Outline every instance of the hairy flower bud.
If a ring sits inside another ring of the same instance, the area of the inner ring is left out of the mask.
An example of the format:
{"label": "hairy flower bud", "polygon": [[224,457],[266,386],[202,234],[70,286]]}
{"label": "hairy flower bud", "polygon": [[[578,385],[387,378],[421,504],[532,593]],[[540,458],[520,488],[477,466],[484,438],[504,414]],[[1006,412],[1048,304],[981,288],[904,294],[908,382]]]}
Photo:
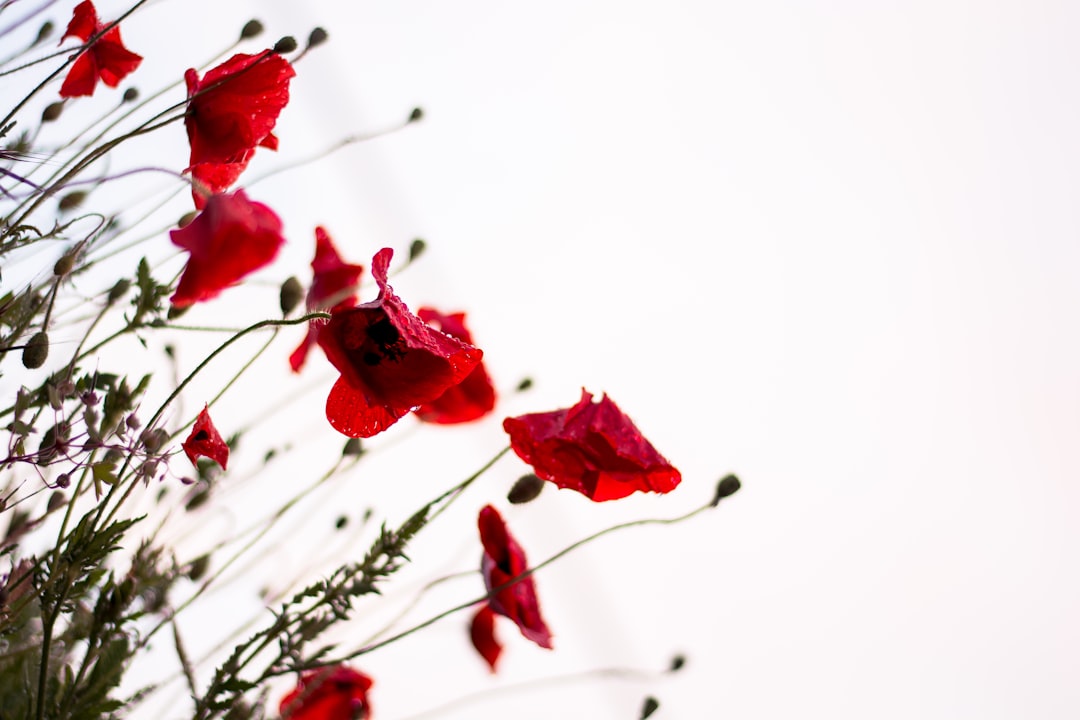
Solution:
{"label": "hairy flower bud", "polygon": [[307,47],[310,49],[322,44],[328,39],[328,33],[323,27],[315,27],[309,35]]}
{"label": "hairy flower bud", "polygon": [[240,40],[255,38],[263,32],[264,28],[263,24],[258,19],[251,19],[243,27],[240,34]]}
{"label": "hairy flower bud", "polygon": [[33,44],[35,46],[50,37],[55,27],[53,21],[47,21],[42,24],[39,30],[38,34]]}
{"label": "hairy flower bud", "polygon": [[537,498],[543,489],[544,481],[534,474],[530,473],[519,478],[512,487],[507,496],[508,501],[512,504],[525,504]]}
{"label": "hairy flower bud", "polygon": [[64,101],[57,101],[47,105],[42,114],[42,122],[51,122],[57,120],[60,116],[64,107]]}
{"label": "hairy flower bud", "polygon": [[741,487],[741,483],[735,475],[729,474],[724,477],[719,481],[714,498],[711,504],[714,508],[722,499],[730,496],[737,492]]}
{"label": "hairy flower bud", "polygon": [[83,202],[87,195],[87,191],[73,191],[62,196],[58,202],[58,209],[62,212],[66,212],[78,208]]}
{"label": "hairy flower bud", "polygon": [[40,331],[32,336],[23,348],[22,359],[23,366],[29,369],[35,369],[41,367],[44,363],[48,356],[49,348],[49,339],[46,332]]}
{"label": "hairy flower bud", "polygon": [[294,276],[290,276],[281,286],[279,300],[282,313],[285,316],[289,315],[303,299],[305,293],[303,287],[298,279]]}
{"label": "hairy flower bud", "polygon": [[295,51],[299,45],[293,36],[284,36],[273,47],[273,52],[280,54],[286,54]]}
{"label": "hairy flower bud", "polygon": [[49,497],[47,505],[47,513],[51,513],[62,507],[66,504],[66,499],[63,493],[59,491],[54,491]]}
{"label": "hairy flower bud", "polygon": [[415,260],[423,254],[426,249],[426,242],[420,238],[416,238],[411,242],[409,249],[409,258],[410,262]]}
{"label": "hairy flower bud", "polygon": [[124,90],[122,97],[122,103],[128,103],[133,102],[138,99],[139,93],[136,87],[130,87]]}
{"label": "hairy flower bud", "polygon": [[62,277],[70,273],[74,267],[75,261],[75,251],[67,252],[55,262],[53,270],[55,276]]}
{"label": "hairy flower bud", "polygon": [[123,297],[128,291],[131,285],[131,281],[126,278],[122,278],[116,282],[109,292],[106,301],[108,305],[111,305]]}

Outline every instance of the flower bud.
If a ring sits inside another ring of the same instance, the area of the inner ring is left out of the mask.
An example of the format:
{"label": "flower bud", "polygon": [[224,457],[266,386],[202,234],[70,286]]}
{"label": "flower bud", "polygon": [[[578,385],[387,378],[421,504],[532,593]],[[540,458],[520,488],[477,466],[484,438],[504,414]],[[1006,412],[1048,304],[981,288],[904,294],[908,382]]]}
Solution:
{"label": "flower bud", "polygon": [[418,122],[423,119],[424,114],[422,108],[416,106],[411,112],[407,122],[412,123]]}
{"label": "flower bud", "polygon": [[240,34],[240,39],[242,40],[255,38],[263,32],[264,28],[263,24],[258,19],[251,19],[243,27]]}
{"label": "flower bud", "polygon": [[195,218],[198,215],[198,211],[190,211],[179,218],[177,222],[177,228],[182,229],[191,223]]}
{"label": "flower bud", "polygon": [[279,299],[281,311],[284,316],[288,316],[302,300],[304,296],[304,290],[299,280],[295,276],[291,276],[281,285]]}
{"label": "flower bud", "polygon": [[62,196],[58,202],[58,209],[62,212],[66,212],[75,209],[81,205],[85,199],[87,194],[86,191],[74,191]]}
{"label": "flower bud", "polygon": [[42,122],[51,122],[56,120],[59,118],[64,107],[64,101],[58,101],[49,104],[44,110],[42,114]]}
{"label": "flower bud", "polygon": [[203,577],[208,570],[210,557],[205,554],[193,560],[188,566],[186,574],[189,579],[193,581],[197,581]]}
{"label": "flower bud", "polygon": [[343,456],[361,456],[365,451],[359,438],[351,438],[347,440],[343,449]]}
{"label": "flower bud", "polygon": [[47,505],[47,513],[51,513],[62,507],[66,504],[66,499],[63,493],[59,491],[54,491],[49,497]]}
{"label": "flower bud", "polygon": [[426,243],[422,238],[417,238],[412,241],[409,250],[409,260],[413,261],[420,257],[426,249]]}
{"label": "flower bud", "polygon": [[273,46],[273,52],[280,54],[286,54],[295,51],[298,45],[297,41],[291,36],[284,36]]}
{"label": "flower bud", "polygon": [[530,473],[519,478],[512,487],[507,496],[508,501],[512,504],[525,504],[537,498],[543,489],[544,481],[534,474]]}
{"label": "flower bud", "polygon": [[139,441],[144,446],[148,453],[155,454],[163,447],[168,438],[168,434],[163,428],[145,429],[140,435]]}
{"label": "flower bud", "polygon": [[47,21],[42,24],[39,30],[38,34],[32,46],[36,46],[51,36],[54,29],[54,23],[51,21]]}
{"label": "flower bud", "polygon": [[686,659],[684,655],[678,654],[673,657],[670,663],[668,671],[671,672],[676,672],[682,669],[686,663]]}
{"label": "flower bud", "polygon": [[128,103],[133,102],[138,99],[139,93],[136,87],[130,87],[124,90],[122,97],[122,103]]}
{"label": "flower bud", "polygon": [[68,252],[59,258],[54,265],[53,271],[55,276],[63,277],[72,271],[75,263],[75,252]]}
{"label": "flower bud", "polygon": [[110,290],[107,297],[107,304],[111,305],[123,297],[128,291],[131,285],[131,281],[126,278],[120,278]]}
{"label": "flower bud", "polygon": [[46,332],[40,331],[32,336],[23,348],[21,359],[24,366],[29,369],[35,369],[41,367],[44,363],[48,356],[49,348],[49,340]]}
{"label": "flower bud", "polygon": [[307,47],[310,49],[322,44],[328,39],[328,33],[324,28],[316,27],[309,34]]}
{"label": "flower bud", "polygon": [[645,720],[651,716],[659,707],[659,702],[655,697],[647,696],[644,701],[640,717],[640,720]]}
{"label": "flower bud", "polygon": [[720,480],[717,486],[716,493],[711,504],[713,507],[717,506],[722,499],[730,496],[737,492],[741,487],[741,483],[735,475],[729,474]]}
{"label": "flower bud", "polygon": [[66,473],[62,473],[55,479],[54,483],[57,488],[65,489],[69,487],[71,482],[70,475]]}

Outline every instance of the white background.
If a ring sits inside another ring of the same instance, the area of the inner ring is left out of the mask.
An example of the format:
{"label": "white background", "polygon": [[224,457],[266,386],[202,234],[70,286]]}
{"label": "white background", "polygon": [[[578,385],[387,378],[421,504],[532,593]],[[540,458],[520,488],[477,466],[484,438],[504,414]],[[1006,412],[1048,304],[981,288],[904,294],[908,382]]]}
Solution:
{"label": "white background", "polygon": [[[602,666],[661,669],[675,652],[687,653],[688,667],[677,676],[556,683],[481,700],[439,717],[634,718],[646,693],[661,699],[656,718],[1070,718],[1080,712],[1076,507],[1080,389],[1078,212],[1080,7],[1070,2],[847,1],[673,2],[267,2],[218,3],[213,18],[182,3],[154,3],[124,25],[127,46],[146,55],[145,78],[172,73],[224,49],[246,18],[260,16],[272,38],[324,25],[332,40],[298,63],[292,102],[280,118],[278,154],[260,150],[249,176],[307,157],[348,134],[393,126],[418,104],[427,112],[422,124],[251,186],[250,195],[279,209],[291,244],[278,265],[261,275],[268,289],[293,272],[306,280],[314,224],[325,224],[348,259],[366,264],[375,250],[425,237],[429,254],[393,284],[408,304],[463,309],[505,398],[496,418],[470,429],[418,429],[408,420],[377,441],[370,468],[302,512],[322,533],[337,514],[372,506],[395,523],[417,502],[467,474],[502,446],[499,417],[572,405],[582,388],[609,393],[685,476],[676,493],[597,506],[569,492],[546,492],[535,505],[509,510],[501,494],[525,466],[507,457],[415,549],[417,583],[447,545],[447,572],[475,568],[474,511],[495,501],[534,561],[619,519],[678,515],[708,500],[718,476],[737,471],[745,488],[717,510],[678,527],[630,529],[540,572],[536,582],[557,650],[548,654],[500,623],[507,648],[500,674],[492,679],[464,639],[462,615],[356,662],[375,678],[375,718],[402,718],[479,689]],[[324,435],[316,402],[283,425],[304,444]],[[271,388],[312,389],[319,398],[336,375],[322,365],[300,380],[282,375]],[[186,41],[175,57],[155,55],[147,43],[166,26]],[[250,418],[267,398],[219,412],[218,427]],[[304,555],[286,544],[264,569],[305,563]],[[480,594],[475,576],[428,610]],[[290,486],[299,475],[265,475],[261,487]],[[527,395],[508,392],[526,374],[537,382]],[[274,346],[282,360],[302,332]],[[178,130],[175,165],[187,161]]]}

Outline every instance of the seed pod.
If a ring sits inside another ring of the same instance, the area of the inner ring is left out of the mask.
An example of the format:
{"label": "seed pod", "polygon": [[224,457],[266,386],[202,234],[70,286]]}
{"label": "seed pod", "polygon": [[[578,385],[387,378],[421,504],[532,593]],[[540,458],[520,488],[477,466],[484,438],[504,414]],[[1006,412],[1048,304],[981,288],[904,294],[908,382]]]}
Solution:
{"label": "seed pod", "polygon": [[35,369],[41,367],[44,363],[48,356],[49,348],[49,339],[46,332],[40,331],[32,336],[24,347],[21,358],[24,366],[29,369]]}

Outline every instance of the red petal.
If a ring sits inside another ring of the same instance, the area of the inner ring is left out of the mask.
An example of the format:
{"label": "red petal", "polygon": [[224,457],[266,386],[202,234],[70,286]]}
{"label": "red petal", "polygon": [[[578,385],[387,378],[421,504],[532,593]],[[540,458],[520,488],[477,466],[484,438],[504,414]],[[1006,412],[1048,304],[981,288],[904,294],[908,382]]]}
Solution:
{"label": "red petal", "polygon": [[362,391],[352,386],[343,376],[336,381],[327,399],[326,408],[326,415],[333,428],[348,437],[369,438],[385,430],[410,411],[412,406],[397,408],[385,405],[373,404]]}
{"label": "red petal", "polygon": [[91,51],[95,54],[99,70],[100,79],[109,87],[116,87],[122,79],[135,70],[141,63],[142,57],[130,51],[123,46],[118,25],[114,26],[92,46]]}
{"label": "red petal", "polygon": [[327,306],[336,308],[353,307],[356,303],[356,289],[363,271],[363,266],[346,263],[341,257],[326,230],[320,226],[315,229],[316,239],[316,250],[311,265],[313,272],[313,280],[307,295],[307,304],[310,310]]}
{"label": "red petal", "polygon": [[[422,421],[439,424],[457,424],[473,421],[486,415],[494,409],[496,398],[494,386],[482,362],[460,383],[450,388],[437,399],[418,408],[416,414]],[[422,307],[417,313],[421,320],[438,330],[471,345],[472,338],[464,323],[464,313],[453,313],[445,315],[429,307]]]}
{"label": "red petal", "polygon": [[340,665],[317,670],[303,672],[296,687],[281,700],[279,710],[282,720],[365,720],[370,717],[370,704],[366,695],[374,683],[371,678],[344,665]]}
{"label": "red petal", "polygon": [[[498,512],[489,504],[480,511],[478,522],[484,552],[481,563],[481,569],[489,593],[525,572],[529,566],[522,548],[510,534]],[[552,649],[551,633],[541,615],[533,578],[529,576],[518,581],[489,598],[489,604],[492,610],[514,621],[524,637],[547,649]]]}
{"label": "red petal", "polygon": [[488,664],[491,672],[495,673],[498,660],[503,648],[496,638],[494,630],[495,620],[495,613],[486,603],[475,615],[470,624],[470,637],[474,647]]}
{"label": "red petal", "polygon": [[201,213],[185,227],[170,232],[170,238],[174,244],[190,252],[190,258],[171,301],[174,306],[182,307],[212,298],[250,273],[270,263],[276,256],[283,242],[281,222],[277,215],[264,204],[250,201],[241,189],[231,194],[220,194],[212,196]]}
{"label": "red petal", "polygon": [[510,435],[511,445],[517,455],[532,466],[538,476],[559,486],[576,490],[596,501],[618,499],[636,491],[669,492],[680,483],[681,475],[644,437],[629,418],[605,395],[599,403],[592,403],[592,395],[583,390],[581,400],[571,408],[545,413],[530,414],[504,420],[504,429]]}
{"label": "red petal", "polygon": [[73,16],[64,34],[61,38],[60,43],[69,37],[76,37],[85,43],[99,28],[98,17],[94,6],[91,0],[85,0],[74,8]]}
{"label": "red petal", "polygon": [[191,462],[195,464],[198,457],[207,457],[216,462],[224,469],[226,469],[229,455],[229,448],[214,426],[208,412],[208,408],[204,406],[204,410],[199,415],[188,438],[182,443],[182,447]]}
{"label": "red petal", "polygon": [[98,70],[96,60],[92,52],[86,51],[80,54],[72,65],[59,91],[60,97],[66,98],[86,96],[92,95],[96,86],[98,78]]}

